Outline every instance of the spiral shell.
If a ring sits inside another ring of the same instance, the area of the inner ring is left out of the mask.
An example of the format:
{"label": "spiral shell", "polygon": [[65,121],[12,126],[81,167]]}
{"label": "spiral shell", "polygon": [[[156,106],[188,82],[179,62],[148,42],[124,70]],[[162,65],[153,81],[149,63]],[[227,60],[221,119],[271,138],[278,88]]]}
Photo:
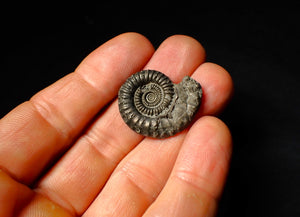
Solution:
{"label": "spiral shell", "polygon": [[202,92],[201,85],[193,79],[187,76],[183,78],[182,82],[178,84],[173,84],[169,78],[161,72],[153,70],[144,70],[134,74],[126,80],[126,81],[121,87],[118,94],[118,101],[120,113],[123,119],[128,126],[139,134],[156,138],[165,138],[173,135],[181,131],[188,126],[201,104]]}

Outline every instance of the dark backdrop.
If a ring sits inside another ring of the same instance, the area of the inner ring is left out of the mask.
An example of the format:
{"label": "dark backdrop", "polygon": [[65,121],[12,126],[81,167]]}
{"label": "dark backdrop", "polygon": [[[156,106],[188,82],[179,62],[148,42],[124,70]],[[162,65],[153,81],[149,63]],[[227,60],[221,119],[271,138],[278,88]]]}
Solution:
{"label": "dark backdrop", "polygon": [[235,83],[235,95],[229,105],[220,117],[231,129],[234,143],[231,167],[217,217],[238,216],[300,217],[299,195],[300,183],[300,130],[299,66],[299,22],[300,18],[298,9],[271,8],[265,9],[208,9],[197,7],[160,8],[149,12],[132,8],[99,7],[99,13],[95,15],[72,16],[67,19],[57,18],[54,13],[51,17],[30,16],[13,19],[8,16],[2,20],[2,60],[0,94],[1,98],[0,117],[20,103],[28,99],[35,93],[75,69],[82,59],[97,47],[109,39],[123,32],[132,31],[141,33],[148,37],[156,47],[167,37],[174,34],[187,34],[199,40],[207,50],[207,60],[221,65],[229,71]]}

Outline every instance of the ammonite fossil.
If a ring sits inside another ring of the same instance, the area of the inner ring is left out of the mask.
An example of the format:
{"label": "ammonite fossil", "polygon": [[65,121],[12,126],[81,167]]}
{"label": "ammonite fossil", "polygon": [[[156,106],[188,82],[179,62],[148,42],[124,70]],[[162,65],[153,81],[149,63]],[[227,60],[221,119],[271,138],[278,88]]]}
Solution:
{"label": "ammonite fossil", "polygon": [[193,79],[186,75],[179,84],[173,84],[169,78],[161,72],[153,70],[143,70],[132,75],[121,87],[118,94],[118,101],[120,113],[123,119],[128,126],[139,134],[156,138],[163,138],[171,136],[183,130],[188,126],[201,104],[202,92],[201,85]]}

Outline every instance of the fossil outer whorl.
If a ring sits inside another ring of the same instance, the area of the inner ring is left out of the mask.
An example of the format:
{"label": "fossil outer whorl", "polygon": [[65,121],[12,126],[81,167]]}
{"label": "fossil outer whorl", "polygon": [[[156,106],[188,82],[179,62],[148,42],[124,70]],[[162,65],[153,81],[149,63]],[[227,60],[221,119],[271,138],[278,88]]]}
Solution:
{"label": "fossil outer whorl", "polygon": [[173,84],[167,76],[160,72],[153,70],[143,70],[132,75],[120,88],[118,96],[118,100],[120,113],[123,119],[130,128],[142,135],[157,138],[163,138],[171,136],[181,131],[188,126],[201,104],[202,92],[200,84],[193,79],[187,76],[178,84]]}

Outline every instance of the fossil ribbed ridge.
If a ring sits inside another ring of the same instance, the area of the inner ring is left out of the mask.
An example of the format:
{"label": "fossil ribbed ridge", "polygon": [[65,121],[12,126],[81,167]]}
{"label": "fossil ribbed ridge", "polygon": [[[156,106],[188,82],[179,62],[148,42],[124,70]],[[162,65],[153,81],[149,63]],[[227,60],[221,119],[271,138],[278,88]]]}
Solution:
{"label": "fossil ribbed ridge", "polygon": [[126,80],[126,81],[121,87],[118,94],[118,101],[120,113],[123,119],[128,126],[139,134],[156,138],[165,138],[173,135],[181,131],[187,127],[192,120],[195,114],[200,107],[202,95],[202,89],[200,84],[188,76],[184,77],[182,81],[178,84],[173,84],[169,78],[161,72],[153,70],[144,70],[134,74]]}

